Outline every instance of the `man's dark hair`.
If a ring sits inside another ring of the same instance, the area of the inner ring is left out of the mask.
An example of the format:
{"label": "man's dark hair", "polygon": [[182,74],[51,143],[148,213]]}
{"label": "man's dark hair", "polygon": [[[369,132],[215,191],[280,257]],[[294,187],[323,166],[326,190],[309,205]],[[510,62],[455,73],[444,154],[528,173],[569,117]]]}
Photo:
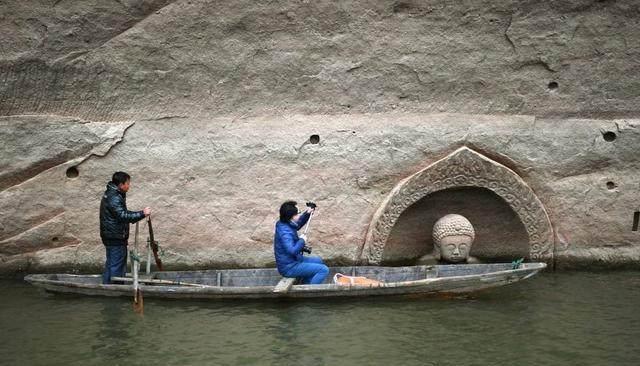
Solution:
{"label": "man's dark hair", "polygon": [[113,182],[116,186],[122,184],[123,184],[130,180],[130,175],[124,172],[118,171],[113,174],[112,179],[112,184]]}
{"label": "man's dark hair", "polygon": [[281,205],[280,210],[280,220],[284,222],[288,222],[289,221],[297,214],[298,214],[298,210],[296,206],[298,202],[292,201],[286,201]]}

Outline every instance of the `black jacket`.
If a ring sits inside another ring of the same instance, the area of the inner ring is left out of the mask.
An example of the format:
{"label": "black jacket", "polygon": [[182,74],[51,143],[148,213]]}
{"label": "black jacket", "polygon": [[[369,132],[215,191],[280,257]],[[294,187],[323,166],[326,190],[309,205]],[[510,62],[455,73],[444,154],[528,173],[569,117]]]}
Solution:
{"label": "black jacket", "polygon": [[126,193],[120,191],[114,183],[109,182],[101,201],[100,210],[100,235],[105,245],[126,245],[129,234],[129,224],[134,223],[141,220],[145,217],[143,211],[128,211],[126,205]]}

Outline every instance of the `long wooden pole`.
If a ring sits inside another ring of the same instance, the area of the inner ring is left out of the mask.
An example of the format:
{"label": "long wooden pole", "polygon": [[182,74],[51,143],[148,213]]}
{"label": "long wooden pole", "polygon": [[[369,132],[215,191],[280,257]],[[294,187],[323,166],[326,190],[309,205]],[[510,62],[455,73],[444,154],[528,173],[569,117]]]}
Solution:
{"label": "long wooden pole", "polygon": [[[215,288],[220,286],[216,286],[200,284],[187,282],[166,280],[158,279],[151,279],[139,278],[137,282],[141,283],[165,285],[183,286],[205,288]],[[135,281],[135,278],[127,277],[113,277],[114,282],[115,281],[130,282]]]}
{"label": "long wooden pole", "polygon": [[150,240],[148,240],[147,245],[147,251],[146,270],[146,274],[149,275],[151,271],[151,257],[152,255],[151,250],[152,252],[151,247]]}
{"label": "long wooden pole", "polygon": [[133,256],[132,266],[133,278],[134,300],[133,307],[135,312],[139,314],[143,314],[143,302],[142,293],[139,287],[139,277],[138,279],[139,271],[138,244],[139,223],[136,223],[134,239],[134,248],[132,258]]}
{"label": "long wooden pole", "polygon": [[315,209],[310,215],[310,217],[306,224],[305,230],[304,231],[304,235],[307,235],[308,231],[310,226],[311,220],[313,217],[315,213]]}
{"label": "long wooden pole", "polygon": [[155,241],[153,228],[151,220],[151,215],[149,215],[148,218],[147,222],[149,231],[149,238],[151,247],[157,268],[158,271],[163,271],[163,265],[161,260],[159,256],[158,249],[159,249],[157,244]]}
{"label": "long wooden pole", "polygon": [[136,260],[138,249],[138,241],[139,227],[139,223],[136,221],[135,225],[134,244],[133,255],[131,255],[132,259],[132,275],[134,280],[133,284],[134,288],[134,307],[137,300],[138,292],[139,288],[138,277],[138,272],[136,269],[136,264],[137,260]]}

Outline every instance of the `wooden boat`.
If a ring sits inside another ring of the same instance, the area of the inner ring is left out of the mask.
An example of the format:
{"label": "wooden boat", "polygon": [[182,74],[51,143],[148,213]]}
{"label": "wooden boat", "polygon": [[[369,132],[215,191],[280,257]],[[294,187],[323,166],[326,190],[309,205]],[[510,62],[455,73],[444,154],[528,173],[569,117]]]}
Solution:
{"label": "wooden boat", "polygon": [[[280,298],[285,297],[298,298],[334,297],[443,293],[465,293],[505,285],[529,278],[546,267],[546,263],[523,263],[516,265],[509,263],[493,264],[424,265],[418,266],[392,267],[369,266],[333,267],[325,283],[317,285],[292,284],[293,279],[283,279],[274,268],[190,271],[176,271],[156,272],[140,278],[140,288],[146,297],[194,299],[263,298]],[[103,296],[132,296],[134,286],[129,282],[105,285],[101,283],[101,275],[43,274],[33,274],[25,277],[27,282],[51,292]],[[354,276],[363,276],[381,283],[364,285],[339,285],[333,283],[333,276],[338,273]]]}

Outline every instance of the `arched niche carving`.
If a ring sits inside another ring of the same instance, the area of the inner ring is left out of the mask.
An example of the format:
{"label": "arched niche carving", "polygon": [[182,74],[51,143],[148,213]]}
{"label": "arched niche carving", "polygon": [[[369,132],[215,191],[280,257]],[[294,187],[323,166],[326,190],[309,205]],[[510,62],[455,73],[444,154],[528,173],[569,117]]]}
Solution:
{"label": "arched niche carving", "polygon": [[368,230],[362,255],[370,264],[378,264],[382,259],[385,246],[392,229],[403,211],[421,199],[434,192],[459,187],[480,187],[490,190],[505,200],[516,214],[526,229],[529,241],[529,259],[550,262],[553,258],[553,230],[544,206],[532,190],[515,172],[503,165],[467,147],[461,147],[447,156],[416,173],[402,180],[390,193],[375,213]]}

